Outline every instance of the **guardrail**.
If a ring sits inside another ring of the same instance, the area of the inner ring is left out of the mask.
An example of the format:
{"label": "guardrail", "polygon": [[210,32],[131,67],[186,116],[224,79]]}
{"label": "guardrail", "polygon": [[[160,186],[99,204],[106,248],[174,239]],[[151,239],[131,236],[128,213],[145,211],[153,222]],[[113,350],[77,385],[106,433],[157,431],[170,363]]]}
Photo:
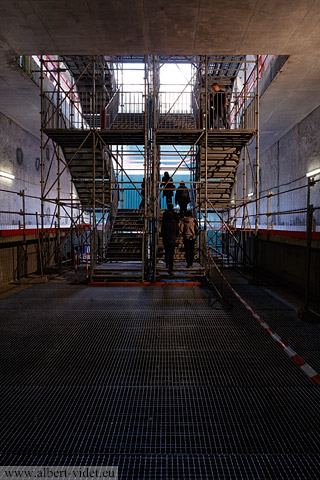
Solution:
{"label": "guardrail", "polygon": [[[132,129],[136,128],[143,129],[147,126],[153,124],[153,112],[154,104],[152,96],[146,103],[145,95],[141,92],[127,92],[115,91],[107,105],[104,92],[96,92],[94,96],[91,92],[85,92],[74,95],[70,93],[47,90],[43,92],[42,113],[42,128],[85,129],[94,128],[103,129]],[[206,109],[196,97],[195,92],[159,92],[156,120],[157,129],[184,129],[188,130],[201,129],[205,127]],[[207,119],[208,128],[256,129],[256,97],[253,92],[247,93],[244,90],[228,99],[228,105],[225,107],[221,105],[213,107],[214,103],[208,101]],[[147,107],[147,116],[144,114]]]}

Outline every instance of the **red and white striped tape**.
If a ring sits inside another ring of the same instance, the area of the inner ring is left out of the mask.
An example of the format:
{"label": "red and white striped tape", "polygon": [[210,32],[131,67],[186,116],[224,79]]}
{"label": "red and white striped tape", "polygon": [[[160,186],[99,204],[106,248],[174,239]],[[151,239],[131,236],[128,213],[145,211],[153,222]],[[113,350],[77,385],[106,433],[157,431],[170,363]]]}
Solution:
{"label": "red and white striped tape", "polygon": [[318,386],[320,387],[320,375],[300,356],[292,349],[291,349],[287,343],[283,341],[279,335],[262,319],[259,314],[254,311],[250,306],[234,289],[227,280],[213,259],[210,254],[210,257],[216,268],[218,272],[222,277],[232,291],[239,300],[263,328],[268,332],[273,339],[285,352],[294,363]]}

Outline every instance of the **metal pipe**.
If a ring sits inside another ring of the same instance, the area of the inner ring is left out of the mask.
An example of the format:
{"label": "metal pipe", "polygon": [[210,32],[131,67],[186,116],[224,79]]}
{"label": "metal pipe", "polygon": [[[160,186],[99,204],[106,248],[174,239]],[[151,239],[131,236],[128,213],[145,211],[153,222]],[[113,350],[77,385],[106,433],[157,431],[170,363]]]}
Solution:
{"label": "metal pipe", "polygon": [[[41,151],[41,159],[40,163],[41,173],[41,178],[40,182],[41,188],[40,187],[41,193],[41,230],[43,233],[44,223],[44,134],[43,130],[44,126],[44,95],[43,91],[44,83],[43,84],[44,78],[44,62],[43,57],[41,54],[40,65],[40,86],[41,108],[40,107],[41,115],[41,129],[40,133]],[[41,235],[41,248],[42,246],[42,233]]]}
{"label": "metal pipe", "polygon": [[314,205],[310,204],[311,188],[314,184],[314,180],[313,177],[308,177],[307,203],[307,221],[306,244],[306,285],[304,306],[304,310],[307,311],[309,310],[310,302],[310,285],[311,281],[310,277],[311,269],[311,250],[312,230],[313,206]]}
{"label": "metal pipe", "polygon": [[206,54],[205,59],[205,215],[204,234],[205,244],[204,248],[205,258],[205,275],[208,271],[208,244],[207,233],[208,211],[208,124],[209,120],[208,107],[208,57]]}
{"label": "metal pipe", "polygon": [[39,229],[39,225],[38,212],[36,212],[36,217],[37,235],[38,244],[39,256],[39,261],[40,273],[42,277],[43,275],[43,264],[42,251],[40,238]]}
{"label": "metal pipe", "polygon": [[257,74],[256,81],[256,108],[255,115],[256,123],[255,127],[256,131],[256,154],[255,177],[255,181],[256,203],[256,211],[255,226],[255,230],[256,234],[258,233],[259,221],[259,161],[260,139],[260,127],[259,123],[260,105],[260,84],[259,79],[260,75],[259,68],[259,54],[256,57],[256,70]]}
{"label": "metal pipe", "polygon": [[271,191],[268,192],[267,201],[267,231],[269,228],[269,218],[271,214],[270,209],[270,199],[272,195],[273,197],[273,192]]}
{"label": "metal pipe", "polygon": [[147,219],[147,208],[148,204],[147,199],[148,188],[147,173],[148,149],[148,134],[149,130],[148,113],[149,98],[148,79],[148,56],[144,56],[144,96],[145,100],[144,115],[144,199],[142,198],[143,203],[144,225],[144,233],[142,239],[142,269],[141,274],[142,282],[145,280],[147,272],[147,247],[146,243],[148,238],[147,231],[148,220]]}
{"label": "metal pipe", "polygon": [[155,55],[153,55],[153,139],[153,144],[152,149],[153,153],[152,158],[153,161],[152,166],[153,170],[152,181],[152,203],[153,207],[152,218],[152,259],[153,281],[156,282],[157,251],[157,233],[156,229],[157,201],[157,138],[157,110],[158,112],[157,103],[157,85],[157,59]]}
{"label": "metal pipe", "polygon": [[[246,130],[247,126],[247,66],[245,63],[244,76],[244,127]],[[247,148],[246,145],[243,149],[243,198],[245,202],[246,196],[246,167],[247,169],[246,163],[247,157],[246,152]],[[246,203],[244,203],[243,210],[243,216],[242,223],[245,228],[246,225],[246,219],[245,215],[246,211]]]}
{"label": "metal pipe", "polygon": [[25,196],[25,191],[21,189],[20,194],[22,198],[22,209],[20,212],[21,216],[22,214],[23,222],[23,240],[25,243],[26,239],[26,221]]}
{"label": "metal pipe", "polygon": [[[105,216],[106,212],[105,205],[105,190],[106,186],[105,179],[105,159],[106,153],[104,149],[105,148],[101,148],[102,170],[102,228],[101,249],[101,261],[103,261],[105,257]],[[111,184],[110,186],[110,191],[111,189]]]}
{"label": "metal pipe", "polygon": [[92,171],[93,175],[92,188],[92,238],[91,243],[92,247],[90,253],[90,280],[92,280],[93,272],[95,266],[97,253],[96,244],[97,225],[96,224],[96,191],[95,187],[96,167],[96,146],[95,123],[95,111],[96,107],[95,102],[95,92],[96,94],[95,85],[95,54],[92,57],[92,150]]}
{"label": "metal pipe", "polygon": [[[60,218],[61,212],[60,200],[61,196],[61,189],[60,160],[61,155],[60,154],[60,147],[58,144],[57,151],[57,175],[58,179],[57,192],[57,236],[56,234],[57,242],[57,260],[58,266],[61,266],[61,252],[60,248],[61,238],[61,234],[60,230],[61,226]],[[60,71],[61,63],[59,60],[58,65],[58,101],[60,97],[60,80],[61,82]],[[59,114],[58,117],[59,119]]]}

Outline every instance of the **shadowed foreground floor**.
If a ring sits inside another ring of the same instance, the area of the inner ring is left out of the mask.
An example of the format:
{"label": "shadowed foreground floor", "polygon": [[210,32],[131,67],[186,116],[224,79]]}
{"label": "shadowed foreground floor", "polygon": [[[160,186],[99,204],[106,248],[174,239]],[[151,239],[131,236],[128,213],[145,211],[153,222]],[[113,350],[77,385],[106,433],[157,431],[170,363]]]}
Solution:
{"label": "shadowed foreground floor", "polygon": [[[201,287],[172,287],[168,286],[99,288],[68,284],[60,278],[47,284],[34,286],[0,302],[2,371],[1,378],[1,433],[0,449],[2,465],[118,465],[120,479],[242,479],[299,479],[320,478],[319,448],[320,416],[320,390],[288,357],[259,325],[231,293],[223,304],[215,303],[211,291]],[[259,294],[253,287],[241,286],[242,290],[262,305],[266,315],[273,318],[272,327],[277,331],[277,323],[285,340],[285,321],[297,333],[301,324],[312,339],[319,338],[319,328],[305,325],[294,318],[290,308],[261,290]],[[308,360],[314,368],[320,368],[319,350],[315,345]],[[293,343],[301,336],[291,333]]]}

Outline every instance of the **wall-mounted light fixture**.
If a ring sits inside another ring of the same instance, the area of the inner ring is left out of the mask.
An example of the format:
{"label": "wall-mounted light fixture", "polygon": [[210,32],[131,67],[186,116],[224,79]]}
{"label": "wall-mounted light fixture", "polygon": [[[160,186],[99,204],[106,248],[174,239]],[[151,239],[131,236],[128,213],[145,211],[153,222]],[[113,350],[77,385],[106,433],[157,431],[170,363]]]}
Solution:
{"label": "wall-mounted light fixture", "polygon": [[0,172],[0,176],[1,176],[11,179],[15,179],[15,176],[11,174],[1,171]]}
{"label": "wall-mounted light fixture", "polygon": [[253,193],[249,193],[248,196],[248,197],[252,197],[253,195]]}
{"label": "wall-mounted light fixture", "polygon": [[311,177],[320,173],[320,168],[317,169],[307,173],[306,176],[307,177]]}

